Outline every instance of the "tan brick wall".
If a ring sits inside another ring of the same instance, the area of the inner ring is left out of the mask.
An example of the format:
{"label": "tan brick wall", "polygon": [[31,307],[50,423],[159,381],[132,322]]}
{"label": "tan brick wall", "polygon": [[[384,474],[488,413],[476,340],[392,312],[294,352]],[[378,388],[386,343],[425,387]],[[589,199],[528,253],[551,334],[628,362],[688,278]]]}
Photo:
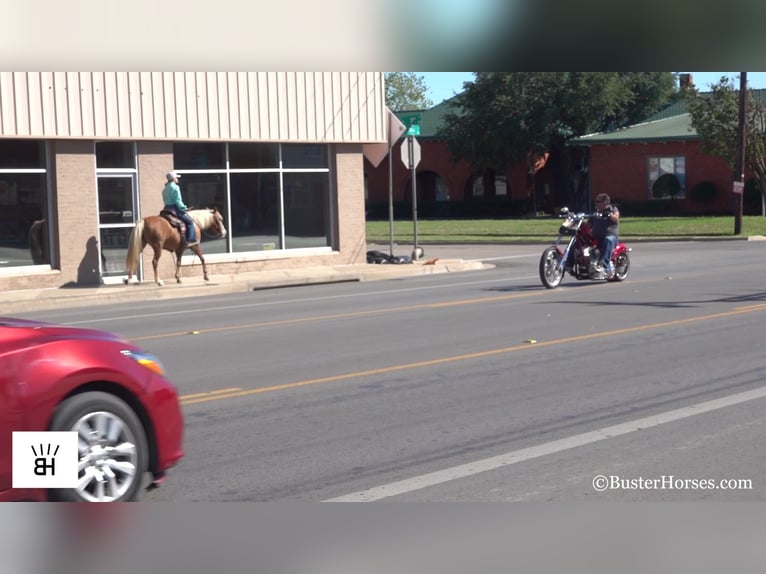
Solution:
{"label": "tan brick wall", "polygon": [[82,285],[98,285],[100,281],[98,216],[97,211],[96,167],[93,141],[63,140],[51,144],[53,163],[53,178],[57,201],[53,211],[58,230],[59,243],[54,242],[54,252],[58,244],[57,259],[60,263],[61,276],[59,281],[62,285],[73,282]]}
{"label": "tan brick wall", "polygon": [[366,243],[363,154],[359,145],[337,145],[336,150],[336,165],[338,206],[337,217],[340,245],[341,259],[343,264],[354,264],[366,262]]}
{"label": "tan brick wall", "polygon": [[[173,142],[139,142],[137,147],[138,153],[138,175],[139,217],[142,218],[153,215],[158,215],[163,206],[161,193],[166,181],[165,174],[173,169]],[[175,271],[175,255],[165,250],[160,257],[158,270],[160,278],[166,280],[173,278]],[[153,280],[152,263],[153,251],[148,245],[142,255],[144,280]]]}

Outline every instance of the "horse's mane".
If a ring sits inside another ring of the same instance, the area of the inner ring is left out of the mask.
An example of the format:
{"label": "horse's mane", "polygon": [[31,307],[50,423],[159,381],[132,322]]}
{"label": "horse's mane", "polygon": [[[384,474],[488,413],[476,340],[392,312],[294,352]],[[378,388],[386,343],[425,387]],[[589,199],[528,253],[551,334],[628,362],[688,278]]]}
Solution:
{"label": "horse's mane", "polygon": [[207,229],[215,224],[214,214],[214,210],[205,208],[203,209],[192,209],[187,212],[197,224],[201,229]]}

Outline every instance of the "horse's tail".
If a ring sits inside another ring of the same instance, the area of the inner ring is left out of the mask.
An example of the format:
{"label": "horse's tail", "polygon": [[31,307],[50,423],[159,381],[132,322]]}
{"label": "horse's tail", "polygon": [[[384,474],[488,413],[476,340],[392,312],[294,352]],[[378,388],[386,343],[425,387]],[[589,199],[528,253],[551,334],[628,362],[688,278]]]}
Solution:
{"label": "horse's tail", "polygon": [[144,220],[140,219],[136,224],[130,235],[128,243],[128,251],[126,259],[126,268],[130,277],[136,274],[139,257],[144,247],[143,238],[144,224]]}
{"label": "horse's tail", "polygon": [[41,264],[46,262],[45,258],[43,242],[43,230],[44,220],[35,220],[31,226],[28,233],[28,239],[30,251],[34,264]]}

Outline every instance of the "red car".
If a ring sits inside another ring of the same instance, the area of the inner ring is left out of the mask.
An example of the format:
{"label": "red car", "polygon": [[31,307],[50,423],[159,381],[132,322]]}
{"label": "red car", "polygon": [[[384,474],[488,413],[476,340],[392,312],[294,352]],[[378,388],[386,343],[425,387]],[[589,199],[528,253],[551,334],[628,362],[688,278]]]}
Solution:
{"label": "red car", "polygon": [[[0,317],[0,500],[119,501],[135,501],[143,489],[159,485],[167,470],[182,459],[183,418],[176,388],[166,379],[160,361],[114,334],[102,331],[68,327],[32,321]],[[79,447],[79,483],[76,489],[12,489],[12,431],[78,431]]]}

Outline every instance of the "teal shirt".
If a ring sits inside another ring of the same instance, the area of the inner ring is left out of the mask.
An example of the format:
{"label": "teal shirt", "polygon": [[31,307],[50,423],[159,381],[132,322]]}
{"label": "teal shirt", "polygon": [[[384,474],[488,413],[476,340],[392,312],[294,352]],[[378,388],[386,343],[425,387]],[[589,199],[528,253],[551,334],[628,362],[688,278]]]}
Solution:
{"label": "teal shirt", "polygon": [[164,205],[172,205],[181,210],[182,211],[186,211],[187,207],[182,200],[180,188],[175,182],[169,181],[163,189],[162,194]]}

